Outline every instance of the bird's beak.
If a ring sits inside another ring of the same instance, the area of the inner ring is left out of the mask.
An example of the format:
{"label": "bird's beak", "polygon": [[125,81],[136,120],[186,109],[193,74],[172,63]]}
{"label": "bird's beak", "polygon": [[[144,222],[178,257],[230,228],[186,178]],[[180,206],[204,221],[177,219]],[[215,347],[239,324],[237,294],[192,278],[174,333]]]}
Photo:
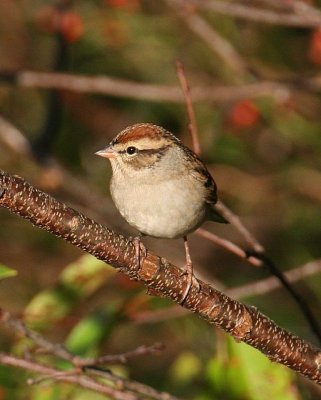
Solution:
{"label": "bird's beak", "polygon": [[116,157],[116,152],[109,146],[104,149],[100,150],[94,153],[97,155],[106,158],[111,159]]}

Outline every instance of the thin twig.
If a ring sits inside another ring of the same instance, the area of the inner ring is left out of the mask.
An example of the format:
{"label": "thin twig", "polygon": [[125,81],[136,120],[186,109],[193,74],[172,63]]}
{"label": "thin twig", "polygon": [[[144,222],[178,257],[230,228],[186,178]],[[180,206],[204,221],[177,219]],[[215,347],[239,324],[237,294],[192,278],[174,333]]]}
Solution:
{"label": "thin twig", "polygon": [[227,207],[223,202],[219,200],[215,205],[215,209],[228,221],[233,225],[242,236],[255,252],[260,253],[266,252],[262,244],[258,242],[254,235],[248,230],[241,220],[239,216],[232,212],[232,210]]}
{"label": "thin twig", "polygon": [[[259,296],[263,295],[281,287],[282,287],[281,283],[275,276],[233,288],[227,289],[226,293],[230,296],[237,299],[246,297]],[[285,272],[284,275],[289,283],[293,283],[318,273],[321,273],[321,260],[315,260],[303,265]]]}
{"label": "thin twig", "polygon": [[[39,370],[35,371],[45,374],[42,377],[28,381],[29,384],[38,384],[47,379],[62,380],[66,380],[65,378],[76,377],[82,374],[83,371],[89,371],[97,370],[98,366],[102,364],[125,362],[131,358],[144,355],[154,354],[160,352],[164,347],[161,343],[156,343],[150,346],[143,345],[131,351],[126,352],[122,354],[112,355],[107,355],[95,358],[83,358],[68,352],[62,344],[52,343],[40,334],[28,328],[21,320],[14,317],[7,311],[0,310],[1,317],[0,321],[12,330],[30,339],[38,346],[40,350],[68,361],[74,366],[74,369],[64,371],[48,369],[44,365],[42,369],[38,363]],[[121,378],[105,370],[102,376],[114,382],[122,382],[122,390],[127,389],[144,395],[148,395],[153,398],[160,400],[168,399],[169,400],[176,400],[176,398],[167,393],[157,391],[152,388],[138,382]],[[20,366],[28,369],[25,364]]]}
{"label": "thin twig", "polygon": [[156,354],[164,349],[164,345],[160,343],[155,343],[149,346],[142,345],[133,350],[121,354],[111,355],[105,355],[100,357],[89,359],[90,358],[82,359],[80,363],[78,361],[77,365],[84,367],[95,366],[106,364],[119,363],[126,363],[129,359],[144,355]]}
{"label": "thin twig", "polygon": [[296,302],[309,324],[316,337],[318,338],[321,344],[321,329],[318,322],[315,317],[309,305],[306,301],[297,290],[295,290],[284,274],[279,270],[271,259],[266,255],[262,253],[258,253],[254,251],[255,252],[249,252],[249,254],[262,260],[263,264],[268,270],[271,274],[275,276]]}
{"label": "thin twig", "polygon": [[61,344],[52,343],[38,333],[28,328],[21,320],[14,317],[8,312],[0,309],[1,318],[0,321],[10,328],[26,337],[31,339],[40,349],[46,352],[68,361],[76,367],[83,367],[96,366],[111,363],[124,363],[128,361],[128,359],[140,356],[158,353],[164,349],[164,346],[160,343],[155,343],[149,346],[142,345],[133,350],[120,354],[110,355],[106,355],[95,358],[88,358],[80,357],[71,353]]}
{"label": "thin twig", "polygon": [[238,246],[234,243],[226,239],[222,238],[217,235],[213,234],[213,233],[202,228],[199,228],[196,232],[198,235],[206,239],[219,246],[224,248],[228,251],[243,259],[246,259],[248,262],[257,267],[261,267],[263,263],[263,262],[254,256],[249,256],[245,250]]}
{"label": "thin twig", "polygon": [[[118,97],[133,98],[136,100],[145,100],[163,102],[163,101],[170,102],[181,103],[185,101],[180,87],[176,86],[148,84],[141,82],[130,81],[106,76],[86,76],[64,73],[60,73],[33,71],[10,71],[11,82],[23,87],[29,88],[56,89],[66,90],[83,93],[94,93]],[[321,89],[321,74],[313,76],[305,77],[299,76],[292,79],[273,81],[263,80],[259,82],[249,83],[236,86],[216,85],[194,87],[190,89],[194,102],[206,102],[210,101],[219,102],[228,102],[241,100],[245,98],[249,99],[269,96],[274,98],[278,102],[284,102],[290,98],[291,94],[294,90],[305,90],[311,92],[319,92]],[[0,70],[0,82],[8,74]]]}
{"label": "thin twig", "polygon": [[179,79],[184,97],[188,116],[189,118],[189,123],[188,125],[192,141],[194,152],[198,155],[200,155],[201,151],[199,140],[199,136],[197,130],[196,118],[192,104],[191,96],[190,92],[190,88],[187,81],[184,67],[182,62],[176,60],[176,67],[177,75]]}
{"label": "thin twig", "polygon": [[317,17],[321,18],[321,13],[320,9],[314,6],[313,7],[312,1],[310,5],[307,0],[290,0],[292,1],[285,0],[281,0],[286,4],[288,4],[288,7],[293,10],[292,11],[298,15],[303,16],[307,16],[313,18]]}
{"label": "thin twig", "polygon": [[4,143],[11,149],[15,152],[29,156],[31,155],[31,147],[30,143],[20,131],[12,124],[0,115],[0,126],[1,138]]}
{"label": "thin twig", "polygon": [[62,374],[61,371],[51,368],[32,360],[17,357],[4,353],[0,353],[0,363],[4,365],[12,366],[40,374],[45,375],[46,379],[52,379],[69,383],[74,383],[84,388],[92,390],[96,392],[110,396],[116,400],[139,400],[142,398],[135,394],[119,390],[115,387],[112,387],[96,381],[90,377],[79,373],[78,375],[73,375],[69,373]]}
{"label": "thin twig", "polygon": [[166,0],[166,3],[174,9],[178,16],[180,16],[186,25],[205,42],[215,55],[219,57],[230,70],[234,72],[233,77],[235,81],[238,81],[244,77],[248,73],[248,69],[246,63],[230,42],[221,35],[203,18],[194,11],[191,12],[186,6],[186,2],[181,0]]}
{"label": "thin twig", "polygon": [[46,352],[53,354],[63,359],[73,362],[75,356],[71,355],[61,344],[54,344],[50,342],[38,333],[30,329],[19,319],[15,318],[7,311],[0,309],[0,313],[1,317],[0,322],[4,323],[8,327],[28,338],[29,338],[43,350]]}
{"label": "thin twig", "polygon": [[[49,89],[51,88],[83,93],[93,93],[118,97],[132,98],[136,100],[183,103],[184,101],[180,86],[157,85],[120,79],[106,76],[87,76],[64,73],[59,73],[35,71],[10,71],[11,82],[23,87]],[[237,101],[246,98],[254,98],[270,96],[279,102],[285,102],[290,96],[291,91],[298,85],[298,88],[314,91],[319,91],[321,84],[320,79],[317,77],[291,82],[264,81],[237,86],[215,85],[199,87],[193,87],[191,91],[195,102],[205,102],[209,101],[222,102]],[[0,82],[8,74],[0,70]]]}
{"label": "thin twig", "polygon": [[[268,269],[271,274],[277,277],[284,287],[296,302],[319,341],[321,344],[321,329],[309,306],[300,293],[293,288],[284,275],[269,257],[265,253],[264,247],[246,227],[238,216],[229,209],[223,202],[219,200],[214,207],[229,223],[235,227],[251,247],[251,251],[244,252],[249,262],[257,266],[262,265]],[[232,243],[219,238],[204,231],[200,231],[202,235],[208,239],[221,245],[233,253],[245,258],[242,253],[242,250]],[[193,103],[188,90],[185,95],[189,100],[189,108],[193,110]],[[195,117],[189,121],[191,126],[196,123]],[[194,127],[192,132],[197,133],[196,127]],[[262,263],[256,261],[258,260]]]}
{"label": "thin twig", "polygon": [[306,14],[300,14],[295,13],[291,14],[283,12],[278,12],[267,9],[261,9],[234,2],[218,1],[213,0],[209,1],[199,0],[188,0],[188,3],[195,5],[203,9],[230,16],[262,23],[270,24],[293,27],[308,28],[306,29],[315,28],[319,28],[321,25],[321,17],[317,11],[314,15],[312,13]]}
{"label": "thin twig", "polygon": [[113,379],[113,377],[117,379],[118,383],[121,386],[127,389],[140,394],[149,398],[160,400],[178,400],[177,398],[167,393],[156,390],[153,388],[136,381],[123,378],[118,376],[116,377],[112,372],[104,370],[97,368],[85,368],[90,373],[105,378]]}

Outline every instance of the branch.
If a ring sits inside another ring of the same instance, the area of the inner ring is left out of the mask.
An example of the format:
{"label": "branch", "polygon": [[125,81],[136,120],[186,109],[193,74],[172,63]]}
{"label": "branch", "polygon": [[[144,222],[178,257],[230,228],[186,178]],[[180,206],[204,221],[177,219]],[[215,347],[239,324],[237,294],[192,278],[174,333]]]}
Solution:
{"label": "branch", "polygon": [[178,78],[179,79],[183,94],[189,119],[189,130],[191,135],[193,146],[194,152],[199,156],[201,152],[201,149],[198,136],[196,120],[191,98],[190,89],[188,82],[186,78],[184,66],[182,62],[178,61],[176,63],[176,70]]}
{"label": "branch", "polygon": [[294,13],[277,12],[272,10],[257,8],[233,2],[217,1],[213,0],[209,1],[199,0],[189,0],[188,2],[201,8],[225,15],[257,22],[291,27],[312,28],[320,28],[321,24],[321,16],[318,9],[314,8],[315,12],[303,13],[302,14]]}
{"label": "branch", "polygon": [[73,375],[50,367],[48,367],[35,361],[10,355],[5,353],[0,353],[0,363],[6,365],[20,368],[44,375],[46,379],[53,379],[69,383],[75,383],[84,388],[92,390],[110,396],[116,400],[139,400],[139,397],[131,393],[127,393],[95,381],[91,378],[78,372]]}
{"label": "branch", "polygon": [[[132,98],[137,100],[161,101],[182,103],[184,100],[180,86],[157,85],[120,79],[107,76],[87,76],[64,73],[59,73],[35,71],[16,71],[6,72],[0,70],[0,81],[5,80],[23,87],[30,88],[55,89],[66,90],[84,93],[93,93],[118,97]],[[238,86],[216,86],[196,87],[192,89],[193,100],[197,102],[212,101],[220,102],[235,101],[247,98],[255,98],[265,96],[272,96],[278,101],[283,101],[290,96],[290,92],[293,88],[291,82],[290,84],[271,81],[260,81],[262,82]],[[313,81],[307,80],[306,86],[308,90],[319,90],[321,86],[317,76]]]}
{"label": "branch", "polygon": [[[146,346],[142,345],[135,349],[122,354],[111,355],[107,355],[96,358],[82,358],[67,351],[63,345],[56,343],[52,343],[40,334],[28,328],[21,320],[14,317],[8,312],[0,309],[0,321],[12,331],[31,339],[41,352],[45,351],[46,353],[68,361],[74,368],[70,370],[54,370],[31,359],[22,359],[12,357],[6,354],[0,354],[0,363],[8,364],[12,365],[36,372],[45,375],[28,382],[38,383],[46,379],[64,380],[68,382],[75,383],[98,392],[111,395],[116,399],[123,400],[137,400],[142,398],[136,396],[136,394],[145,395],[158,400],[179,400],[168,393],[158,391],[149,386],[133,380],[129,380],[115,375],[111,372],[104,369],[99,369],[97,365],[112,363],[124,363],[129,359],[137,356],[157,353],[164,348],[161,344],[157,343],[151,346]],[[114,390],[108,385],[107,387],[91,379],[88,375],[84,375],[84,372],[95,375],[99,375],[115,384]]]}
{"label": "branch", "polygon": [[[273,276],[268,278],[251,283],[236,287],[228,289],[227,291],[229,295],[235,298],[241,298],[253,296],[263,295],[272,291],[278,288],[282,287],[281,282],[275,277]],[[284,275],[289,283],[294,283],[309,276],[319,273],[321,273],[321,259],[315,260],[301,266],[285,272]]]}
{"label": "branch", "polygon": [[203,18],[193,11],[191,12],[186,6],[186,2],[181,0],[166,0],[166,3],[174,9],[177,14],[184,22],[188,27],[192,31],[202,39],[212,51],[212,52],[218,56],[221,60],[234,74],[233,76],[236,81],[241,77],[247,74],[248,70],[246,63],[241,56],[235,49],[229,41],[222,36]]}
{"label": "branch", "polygon": [[[132,241],[110,230],[75,210],[56,200],[47,194],[33,187],[20,177],[0,172],[0,206],[5,207],[36,225],[58,236],[93,255],[97,258],[110,264],[133,279],[140,281],[146,286],[149,293],[169,298],[178,303],[182,297],[188,284],[188,276],[182,274],[181,269],[147,250],[146,256],[141,258],[141,265],[137,266],[135,246]],[[202,281],[195,279],[183,305],[187,309],[193,311],[209,323],[214,324],[233,336],[237,340],[242,341],[256,348],[273,360],[289,367],[321,385],[321,351],[310,344],[279,327],[272,321],[253,307],[247,306],[232,299]]]}
{"label": "branch", "polygon": [[[63,371],[49,367],[32,360],[14,356],[4,353],[0,353],[0,363],[6,365],[20,368],[43,375],[43,378],[28,381],[31,384],[39,383],[46,379],[51,379],[68,383],[73,383],[85,388],[111,397],[116,400],[141,400],[140,390],[143,385],[133,381],[128,381],[122,378],[118,378],[110,373],[102,371],[100,375],[111,380],[112,380],[113,386],[95,380],[89,376],[84,374],[81,370],[77,370]],[[161,395],[151,397],[160,400],[164,399],[173,400],[178,400],[177,398],[170,395],[161,393]],[[146,386],[153,394],[158,392]],[[130,387],[126,387],[127,381]],[[132,392],[135,391],[139,392],[137,394]]]}
{"label": "branch", "polygon": [[19,154],[26,156],[31,156],[32,152],[30,143],[22,133],[12,124],[5,119],[0,115],[0,131],[1,139],[10,149]]}
{"label": "branch", "polygon": [[[251,251],[246,251],[237,246],[233,243],[225,239],[223,239],[203,229],[198,229],[198,234],[203,237],[221,246],[240,257],[247,259],[248,262],[256,266],[263,266],[268,269],[271,274],[277,277],[285,288],[297,303],[307,320],[311,328],[321,343],[321,329],[308,304],[302,296],[291,285],[281,271],[265,253],[265,249],[254,236],[246,227],[238,216],[234,213],[222,202],[219,201],[214,205],[220,215],[221,215],[235,227],[251,247]],[[197,154],[200,154],[200,146],[198,145],[197,134],[196,120],[194,112],[193,105],[185,73],[181,64],[177,68],[181,82],[188,113],[190,131],[193,140],[194,150]]]}
{"label": "branch", "polygon": [[142,345],[133,350],[121,354],[111,355],[106,355],[94,358],[86,358],[75,355],[67,351],[65,347],[59,344],[54,344],[46,339],[38,333],[30,329],[19,319],[13,317],[9,312],[0,309],[0,314],[1,316],[0,321],[13,330],[32,340],[39,347],[46,352],[71,362],[76,367],[87,367],[113,363],[124,363],[128,361],[128,359],[143,355],[159,353],[165,347],[160,343],[155,343],[150,346]]}
{"label": "branch", "polygon": [[215,204],[216,210],[228,221],[232,224],[241,235],[256,253],[264,253],[265,251],[264,247],[258,241],[255,237],[247,228],[243,223],[238,215],[234,214],[223,202],[219,201]]}
{"label": "branch", "polygon": [[197,235],[204,238],[209,241],[223,248],[232,253],[238,257],[247,261],[252,265],[256,267],[263,267],[263,262],[258,258],[253,255],[248,254],[244,249],[234,243],[215,234],[207,230],[199,227],[196,231]]}
{"label": "branch", "polygon": [[[224,288],[225,294],[236,299],[255,296],[260,296],[271,292],[272,291],[283,287],[280,281],[276,277],[272,276],[267,278],[240,286],[229,288]],[[153,323],[187,315],[187,311],[175,305],[169,308],[150,311],[141,311],[134,314],[131,319],[137,323]],[[302,266],[295,268],[285,272],[284,275],[288,281],[288,282],[293,283],[315,274],[321,273],[321,259],[306,263]]]}

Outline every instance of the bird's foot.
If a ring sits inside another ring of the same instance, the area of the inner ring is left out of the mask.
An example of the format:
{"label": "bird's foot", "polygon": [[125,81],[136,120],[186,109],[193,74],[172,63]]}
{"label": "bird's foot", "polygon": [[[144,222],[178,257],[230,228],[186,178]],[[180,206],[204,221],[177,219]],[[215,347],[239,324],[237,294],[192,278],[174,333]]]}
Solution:
{"label": "bird's foot", "polygon": [[192,286],[193,278],[194,277],[193,272],[193,266],[189,250],[189,248],[187,240],[187,236],[184,236],[184,243],[186,260],[185,269],[180,276],[187,275],[187,283],[181,299],[179,303],[180,304],[182,305],[185,301]]}
{"label": "bird's foot", "polygon": [[147,255],[147,250],[143,243],[141,241],[141,236],[137,236],[132,238],[131,238],[133,245],[134,243],[135,251],[135,260],[137,267],[137,271],[139,271],[143,262]]}
{"label": "bird's foot", "polygon": [[185,266],[185,268],[183,272],[182,270],[181,276],[183,276],[187,275],[186,284],[182,297],[180,300],[179,304],[181,304],[182,305],[185,301],[193,285],[193,281],[197,283],[196,284],[200,289],[199,284],[193,273],[193,266],[191,262],[187,262]]}

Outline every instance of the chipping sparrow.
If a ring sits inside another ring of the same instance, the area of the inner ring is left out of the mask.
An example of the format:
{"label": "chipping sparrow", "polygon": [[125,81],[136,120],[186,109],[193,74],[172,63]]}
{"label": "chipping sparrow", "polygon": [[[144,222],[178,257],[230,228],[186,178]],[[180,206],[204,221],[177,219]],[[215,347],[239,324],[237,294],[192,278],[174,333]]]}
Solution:
{"label": "chipping sparrow", "polygon": [[[188,275],[188,283],[181,302],[185,300],[192,282],[193,270],[186,235],[195,230],[206,220],[210,220],[223,223],[227,222],[222,216],[218,214],[213,206],[217,201],[217,192],[215,182],[201,160],[175,136],[161,127],[146,122],[128,127],[117,135],[106,148],[95,153],[110,160],[113,174],[110,186],[111,194],[116,206],[127,222],[141,233],[149,236],[161,238],[184,238],[186,257],[186,263],[185,270]],[[140,253],[140,247],[138,247],[138,258]]]}

